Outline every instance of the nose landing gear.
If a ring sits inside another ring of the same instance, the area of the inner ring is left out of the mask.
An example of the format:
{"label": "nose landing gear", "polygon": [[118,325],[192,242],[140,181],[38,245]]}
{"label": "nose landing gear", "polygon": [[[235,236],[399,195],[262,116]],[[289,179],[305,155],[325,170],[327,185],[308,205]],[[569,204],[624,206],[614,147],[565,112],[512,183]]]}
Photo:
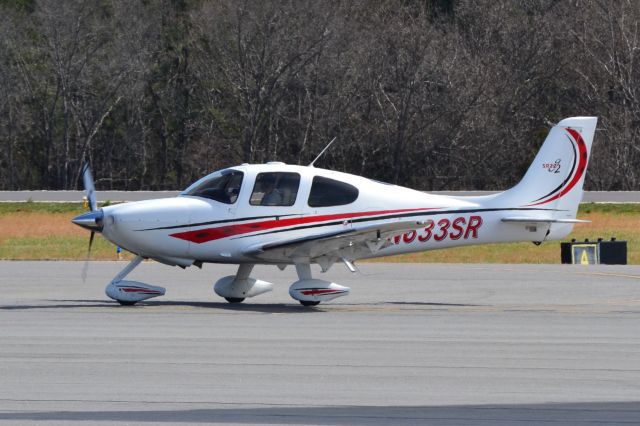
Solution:
{"label": "nose landing gear", "polygon": [[161,296],[165,294],[165,288],[135,281],[124,280],[125,277],[142,262],[143,258],[140,256],[136,256],[121,272],[117,274],[107,286],[105,292],[107,296],[125,306],[130,306],[140,301],[155,297]]}

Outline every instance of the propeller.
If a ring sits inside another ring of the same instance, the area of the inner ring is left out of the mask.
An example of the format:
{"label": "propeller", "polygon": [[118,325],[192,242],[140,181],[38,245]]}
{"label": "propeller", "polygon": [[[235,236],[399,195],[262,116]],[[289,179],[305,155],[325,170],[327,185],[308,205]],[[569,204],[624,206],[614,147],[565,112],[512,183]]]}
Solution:
{"label": "propeller", "polygon": [[[90,168],[87,161],[83,167],[83,181],[85,189],[87,193],[87,199],[89,204],[90,210],[92,212],[97,210],[97,203],[94,183]],[[90,238],[89,243],[85,264],[87,264],[91,254],[91,250],[95,235],[95,231],[91,230]]]}
{"label": "propeller", "polygon": [[98,232],[102,231],[103,212],[97,208],[96,192],[92,175],[88,162],[83,167],[83,182],[90,211],[73,219],[72,222],[91,231],[86,259],[83,267],[82,274],[83,282],[86,282],[87,271],[96,230]]}

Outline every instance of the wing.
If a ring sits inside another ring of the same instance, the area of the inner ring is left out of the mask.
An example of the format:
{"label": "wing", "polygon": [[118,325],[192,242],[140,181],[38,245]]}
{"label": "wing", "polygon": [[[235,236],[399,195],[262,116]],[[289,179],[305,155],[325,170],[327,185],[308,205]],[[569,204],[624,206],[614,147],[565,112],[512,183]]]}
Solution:
{"label": "wing", "polygon": [[325,270],[337,260],[351,260],[375,253],[391,244],[388,238],[403,232],[420,228],[425,225],[425,221],[403,221],[399,220],[329,232],[316,234],[294,239],[283,239],[251,247],[244,251],[245,255],[260,260],[285,263],[298,262],[318,262]]}

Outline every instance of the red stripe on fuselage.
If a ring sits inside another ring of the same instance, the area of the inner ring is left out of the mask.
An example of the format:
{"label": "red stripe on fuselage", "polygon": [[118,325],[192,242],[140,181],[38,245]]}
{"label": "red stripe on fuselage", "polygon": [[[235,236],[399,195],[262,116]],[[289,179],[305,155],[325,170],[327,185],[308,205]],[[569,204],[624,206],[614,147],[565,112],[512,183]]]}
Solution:
{"label": "red stripe on fuselage", "polygon": [[535,206],[547,203],[558,199],[568,193],[576,185],[583,175],[586,169],[587,161],[588,158],[586,145],[580,134],[576,130],[569,128],[566,129],[575,141],[578,148],[578,153],[579,161],[577,170],[570,182],[560,191],[550,198],[536,203],[529,204],[526,206]]}
{"label": "red stripe on fuselage", "polygon": [[385,210],[377,211],[346,213],[282,219],[278,220],[270,220],[240,224],[228,225],[224,226],[170,234],[171,237],[177,238],[199,244],[223,238],[255,232],[291,226],[336,220],[349,219],[368,216],[385,215],[385,214],[411,212],[423,210],[433,210],[433,208],[417,208],[413,209]]}

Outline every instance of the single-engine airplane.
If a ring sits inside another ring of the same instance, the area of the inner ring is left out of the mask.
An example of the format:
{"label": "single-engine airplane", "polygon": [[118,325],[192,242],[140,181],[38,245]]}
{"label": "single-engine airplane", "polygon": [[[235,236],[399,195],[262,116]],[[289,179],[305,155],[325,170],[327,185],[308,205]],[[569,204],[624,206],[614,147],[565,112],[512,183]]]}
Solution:
{"label": "single-engine airplane", "polygon": [[168,265],[186,267],[210,262],[240,265],[235,276],[222,277],[214,284],[214,292],[234,304],[272,290],[274,284],[250,276],[255,264],[270,264],[283,269],[288,265],[295,265],[299,280],[290,285],[289,295],[307,307],[347,295],[351,289],[332,282],[312,278],[310,264],[318,264],[325,273],[335,262],[343,262],[353,273],[355,261],[359,259],[477,244],[523,241],[540,242],[564,238],[579,221],[576,216],[597,121],[595,117],[566,118],[553,127],[524,177],[515,187],[499,194],[471,197],[434,195],[349,174],[307,166],[289,165],[279,162],[244,164],[214,172],[192,184],[177,197],[120,204],[98,208],[91,171],[85,166],[83,178],[91,211],[74,218],[74,223],[91,231],[90,248],[95,232],[101,232],[104,238],[137,255],[106,287],[106,295],[125,306],[166,293],[164,288],[124,279],[144,259],[152,259]]}

